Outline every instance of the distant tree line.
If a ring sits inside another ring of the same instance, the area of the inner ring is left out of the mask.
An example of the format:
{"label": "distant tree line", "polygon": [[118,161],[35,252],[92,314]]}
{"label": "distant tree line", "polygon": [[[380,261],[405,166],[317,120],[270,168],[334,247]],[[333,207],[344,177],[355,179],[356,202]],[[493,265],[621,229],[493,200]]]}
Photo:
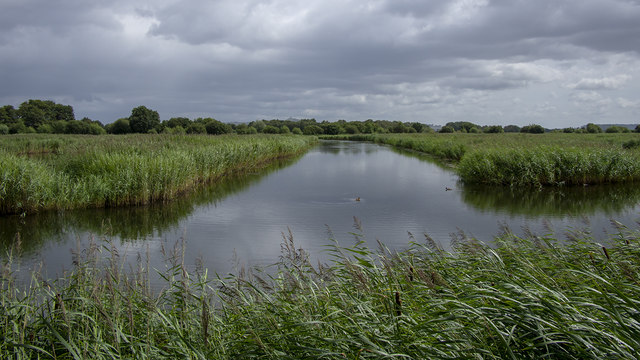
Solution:
{"label": "distant tree line", "polygon": [[79,121],[75,119],[73,108],[71,106],[59,104],[49,100],[29,100],[24,102],[16,109],[11,105],[7,105],[0,107],[0,134],[35,133],[42,133],[93,134],[97,135],[106,133],[105,129],[99,121],[95,121],[85,117]]}
{"label": "distant tree line", "polygon": [[434,132],[432,128],[424,124],[417,122],[406,122],[383,120],[350,121],[340,120],[333,122],[325,121],[319,122],[313,119],[289,120],[261,120],[252,122],[247,125],[249,128],[254,127],[259,132],[301,133],[307,135],[323,135],[353,134],[392,133],[415,133]]}
{"label": "distant tree line", "polygon": [[[430,126],[417,122],[406,122],[383,120],[350,121],[340,120],[334,122],[324,121],[319,122],[314,119],[260,120],[239,124],[224,123],[211,117],[191,119],[184,117],[174,117],[168,120],[161,121],[158,112],[143,106],[134,107],[129,117],[121,118],[105,126],[101,122],[87,118],[76,120],[72,106],[59,104],[49,100],[31,100],[22,103],[17,109],[10,105],[0,106],[0,134],[34,133],[87,134],[99,135],[107,133],[114,134],[142,133],[197,134],[206,134],[217,135],[234,133],[239,134],[289,134],[322,135],[388,133],[424,133],[435,132]],[[533,124],[521,127],[514,125],[480,125],[469,122],[460,121],[448,123],[439,130],[440,133],[500,133],[511,132],[534,133],[556,132],[575,133],[602,133],[603,129],[591,122],[583,128],[545,129],[541,125]],[[611,126],[606,129],[606,133],[631,132],[627,128],[620,126]],[[640,133],[640,124],[634,130]]]}
{"label": "distant tree line", "polygon": [[[483,126],[468,122],[449,122],[438,131],[441,133],[452,133],[456,132],[467,133],[502,133],[504,132],[541,134],[547,132],[580,133],[603,133],[602,128],[594,123],[590,123],[582,128],[572,128],[570,127],[562,129],[546,129],[540,125],[536,124],[532,124],[521,127],[514,125],[508,125],[503,127],[499,125],[487,125]],[[609,133],[628,133],[632,131],[626,127],[613,125],[607,128],[604,132]],[[637,125],[634,132],[640,133],[640,125]]]}
{"label": "distant tree line", "polygon": [[235,133],[240,134],[294,134],[317,135],[326,134],[330,135],[368,133],[408,133],[433,132],[430,126],[417,122],[407,122],[380,120],[352,121],[341,120],[334,122],[325,121],[319,122],[314,119],[288,120],[259,120],[244,124],[231,124],[222,122],[210,117],[191,119],[184,117],[175,117],[161,122],[158,112],[143,106],[139,106],[132,109],[130,116],[121,118],[105,126],[99,121],[86,118],[76,120],[72,106],[59,104],[49,100],[29,100],[22,103],[17,109],[10,105],[6,105],[0,108],[0,134],[37,133],[78,134],[101,134],[154,133],[187,134],[210,134],[215,135]]}
{"label": "distant tree line", "polygon": [[259,133],[274,134],[332,135],[345,134],[376,133],[405,133],[434,132],[432,128],[424,124],[416,122],[405,122],[381,120],[351,121],[339,120],[335,122],[323,121],[319,123],[316,119],[282,120],[277,119],[267,120],[258,120],[247,123],[235,124],[224,123],[212,118],[197,118],[192,120],[185,117],[175,117],[164,121],[160,121],[157,113],[144,107],[134,109],[131,117],[119,119],[112,124],[106,126],[107,132],[117,134],[133,132],[145,132],[179,134],[209,134],[216,135],[233,133],[238,134],[255,134]]}
{"label": "distant tree line", "polygon": [[533,124],[522,127],[515,125],[509,125],[505,126],[497,125],[480,125],[464,121],[460,121],[458,122],[449,122],[438,131],[441,133],[452,133],[456,132],[465,133],[516,133],[520,132],[525,133],[543,133],[547,131],[541,125]]}

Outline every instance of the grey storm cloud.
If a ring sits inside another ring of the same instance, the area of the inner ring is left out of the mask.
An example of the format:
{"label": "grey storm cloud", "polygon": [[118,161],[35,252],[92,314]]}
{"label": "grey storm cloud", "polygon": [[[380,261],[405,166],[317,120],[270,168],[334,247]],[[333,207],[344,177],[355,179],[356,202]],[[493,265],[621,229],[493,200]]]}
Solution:
{"label": "grey storm cloud", "polygon": [[[76,116],[87,116],[107,123],[128,115],[133,107],[143,104],[160,112],[162,118],[177,116],[212,116],[224,121],[249,121],[261,118],[315,117],[321,120],[363,120],[369,118],[436,123],[465,120],[486,124],[518,124],[539,123],[548,127],[576,126],[590,121],[637,123],[640,112],[640,2],[627,0],[542,0],[538,1],[486,0],[359,0],[214,0],[81,1],[5,0],[0,5],[0,103],[17,105],[30,98],[50,99],[75,106]],[[596,96],[599,100],[597,112],[581,104]]]}

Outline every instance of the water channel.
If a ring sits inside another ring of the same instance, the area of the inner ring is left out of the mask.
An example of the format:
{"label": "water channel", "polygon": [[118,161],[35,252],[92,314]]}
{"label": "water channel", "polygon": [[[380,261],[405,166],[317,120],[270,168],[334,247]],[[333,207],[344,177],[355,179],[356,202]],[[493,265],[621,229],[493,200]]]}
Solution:
{"label": "water channel", "polygon": [[610,224],[611,218],[634,229],[640,216],[640,189],[633,185],[573,187],[546,189],[519,189],[504,187],[470,186],[461,184],[452,169],[426,156],[369,143],[323,141],[301,157],[274,164],[258,173],[247,174],[201,190],[167,204],[118,209],[94,209],[78,211],[50,212],[22,217],[18,216],[0,217],[0,245],[3,256],[19,236],[22,250],[20,265],[23,270],[40,265],[46,276],[54,276],[71,267],[73,251],[87,246],[90,241],[101,243],[105,238],[121,254],[142,254],[149,257],[152,267],[162,269],[163,251],[185,240],[185,263],[192,266],[199,261],[212,273],[226,274],[233,271],[238,264],[257,265],[273,264],[278,260],[283,236],[291,230],[296,244],[320,260],[326,260],[326,247],[334,238],[342,247],[354,244],[354,218],[361,223],[365,239],[371,248],[376,248],[378,239],[391,249],[406,249],[411,241],[424,242],[425,233],[446,249],[461,232],[489,243],[506,225],[517,234],[531,232],[542,235],[554,231],[560,239],[567,230],[585,229],[592,232],[595,241],[603,240],[607,233],[617,232]]}

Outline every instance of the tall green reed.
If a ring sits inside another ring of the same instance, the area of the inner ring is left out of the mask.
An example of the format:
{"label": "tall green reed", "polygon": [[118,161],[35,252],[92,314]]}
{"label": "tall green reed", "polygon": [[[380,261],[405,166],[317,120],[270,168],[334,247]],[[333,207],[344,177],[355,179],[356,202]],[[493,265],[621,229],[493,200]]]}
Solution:
{"label": "tall green reed", "polygon": [[475,151],[466,155],[459,164],[457,170],[463,182],[504,185],[577,185],[603,183],[627,182],[640,180],[640,157],[614,150],[568,149],[542,147],[534,149],[519,149]]}
{"label": "tall green reed", "polygon": [[576,185],[638,181],[640,177],[640,154],[627,144],[636,141],[633,134],[555,134],[525,134],[366,134],[331,137],[326,137],[358,141],[372,141],[426,153],[438,158],[453,162],[453,166],[463,182],[498,185],[534,186],[555,185]]}
{"label": "tall green reed", "polygon": [[335,239],[327,249],[331,263],[314,265],[306,252],[296,247],[292,233],[283,234],[282,258],[272,269],[241,271],[235,275],[211,278],[201,266],[189,272],[183,261],[184,243],[164,251],[167,266],[158,272],[163,280],[160,287],[150,287],[148,261],[142,256],[127,271],[127,256],[106,241],[77,252],[73,269],[58,280],[43,280],[36,273],[26,290],[12,280],[12,261],[5,260],[0,291],[0,352],[11,358],[259,358],[476,358],[495,359],[546,358],[563,359],[640,358],[640,234],[614,222],[618,230],[603,244],[595,243],[587,231],[570,231],[563,242],[552,234],[517,236],[507,229],[490,246],[462,233],[454,238],[454,252],[446,252],[431,239],[417,240],[411,235],[409,249],[399,252],[390,251],[381,244],[377,250],[368,249],[358,222],[352,245],[342,246]]}
{"label": "tall green reed", "polygon": [[19,138],[7,140],[14,152],[0,151],[0,213],[26,213],[49,209],[61,209],[91,207],[103,207],[146,204],[152,202],[169,200],[193,188],[235,172],[246,171],[263,165],[275,159],[294,155],[306,150],[315,140],[315,138],[287,136],[252,136],[248,137],[228,136],[219,137],[203,136],[153,136],[132,135],[95,137],[95,143],[84,142],[84,137],[72,138],[70,148],[62,147],[59,152],[29,157],[16,150],[24,139]]}

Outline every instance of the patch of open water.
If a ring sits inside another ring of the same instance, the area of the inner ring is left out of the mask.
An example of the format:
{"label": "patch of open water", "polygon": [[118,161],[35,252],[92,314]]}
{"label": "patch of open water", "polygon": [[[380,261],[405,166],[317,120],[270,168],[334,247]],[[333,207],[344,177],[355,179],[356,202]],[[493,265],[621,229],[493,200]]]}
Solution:
{"label": "patch of open water", "polygon": [[597,242],[616,230],[610,225],[611,218],[635,228],[640,215],[640,189],[630,185],[526,189],[462,185],[452,170],[424,156],[370,143],[323,141],[299,158],[278,163],[258,173],[244,175],[199,191],[167,204],[121,209],[92,209],[79,211],[51,212],[23,217],[0,217],[0,241],[5,251],[20,236],[23,250],[22,269],[28,269],[42,262],[45,275],[54,276],[72,264],[72,249],[86,247],[91,238],[99,243],[107,237],[120,254],[148,254],[152,268],[163,269],[163,247],[166,252],[182,239],[186,240],[185,263],[192,267],[198,258],[209,271],[223,274],[234,271],[235,258],[246,264],[268,265],[278,261],[283,236],[291,229],[297,247],[301,247],[318,259],[325,260],[327,246],[333,236],[343,247],[354,244],[354,218],[362,224],[366,241],[371,248],[376,248],[378,239],[391,249],[405,249],[411,241],[423,242],[425,233],[447,249],[453,235],[461,232],[489,243],[506,225],[518,235],[530,231],[541,235],[555,231],[561,239],[568,229],[589,229]]}

